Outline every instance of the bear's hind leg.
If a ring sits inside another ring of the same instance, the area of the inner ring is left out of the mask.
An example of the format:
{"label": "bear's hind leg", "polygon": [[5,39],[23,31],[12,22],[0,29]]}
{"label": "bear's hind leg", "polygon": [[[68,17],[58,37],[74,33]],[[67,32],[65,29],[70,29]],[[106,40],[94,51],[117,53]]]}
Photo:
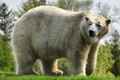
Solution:
{"label": "bear's hind leg", "polygon": [[[33,74],[32,67],[34,63],[35,60],[33,58],[30,54],[26,55],[20,55],[17,57],[16,58],[16,74],[22,75],[23,74]],[[25,52],[24,54],[26,54]]]}
{"label": "bear's hind leg", "polygon": [[27,42],[20,40],[22,41],[17,42],[17,41],[18,40],[14,41],[14,45],[13,49],[15,58],[16,66],[16,74],[22,75],[23,74],[33,74],[32,67],[35,61],[35,56],[33,54],[32,48],[30,48],[30,47],[27,43]]}
{"label": "bear's hind leg", "polygon": [[59,65],[58,64],[59,60],[57,58],[54,62],[53,66],[52,71],[55,75],[63,75],[64,72],[63,71],[59,69]]}
{"label": "bear's hind leg", "polygon": [[52,69],[54,61],[55,60],[42,60],[44,72],[46,75],[54,75],[54,72],[53,74]]}

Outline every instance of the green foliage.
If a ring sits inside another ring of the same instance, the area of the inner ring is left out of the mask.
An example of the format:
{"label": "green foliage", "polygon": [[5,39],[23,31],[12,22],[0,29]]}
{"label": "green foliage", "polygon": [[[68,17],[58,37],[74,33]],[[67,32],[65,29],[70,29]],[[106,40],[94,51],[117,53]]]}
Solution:
{"label": "green foliage", "polygon": [[101,45],[98,51],[98,57],[97,64],[97,68],[96,73],[105,74],[109,72],[110,72],[110,70],[114,61],[112,59],[111,48],[113,47],[109,44],[105,44],[107,45]]}
{"label": "green foliage", "polygon": [[113,56],[113,60],[115,61],[112,67],[112,73],[116,75],[120,75],[120,36],[119,32],[115,31],[112,36],[113,36],[112,45],[112,47],[111,52]]}
{"label": "green foliage", "polygon": [[0,71],[12,71],[14,67],[13,60],[13,58],[11,54],[11,49],[8,42],[3,39],[4,38],[0,36]]}

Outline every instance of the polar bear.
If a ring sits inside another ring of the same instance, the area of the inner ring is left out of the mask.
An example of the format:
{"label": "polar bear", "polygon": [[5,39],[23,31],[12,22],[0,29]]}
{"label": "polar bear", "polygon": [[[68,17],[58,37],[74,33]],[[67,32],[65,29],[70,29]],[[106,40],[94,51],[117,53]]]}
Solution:
{"label": "polar bear", "polygon": [[103,17],[98,17],[87,15],[81,12],[76,12],[64,10],[53,6],[41,6],[33,9],[24,14],[16,23],[12,34],[12,38],[11,43],[12,41],[12,46],[15,58],[16,66],[16,74],[31,74],[33,73],[32,66],[37,59],[40,59],[42,63],[43,67],[43,74],[49,75],[53,74],[52,70],[54,61],[58,58],[59,58],[63,57],[68,59],[72,64],[72,66],[67,70],[71,75],[80,74],[86,75],[86,72],[90,73],[94,71],[96,60],[96,48],[98,44],[100,39],[108,32],[108,28],[110,21],[110,20],[102,16]]}

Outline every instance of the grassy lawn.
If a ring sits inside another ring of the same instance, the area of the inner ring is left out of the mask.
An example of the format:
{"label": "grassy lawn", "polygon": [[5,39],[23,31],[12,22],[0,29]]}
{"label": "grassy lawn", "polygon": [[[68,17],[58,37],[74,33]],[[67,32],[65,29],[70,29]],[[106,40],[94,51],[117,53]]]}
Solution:
{"label": "grassy lawn", "polygon": [[32,75],[28,75],[18,76],[13,74],[7,73],[3,73],[5,74],[0,73],[0,80],[120,80],[120,76],[118,77],[107,75],[95,75],[84,77],[86,76],[46,76]]}

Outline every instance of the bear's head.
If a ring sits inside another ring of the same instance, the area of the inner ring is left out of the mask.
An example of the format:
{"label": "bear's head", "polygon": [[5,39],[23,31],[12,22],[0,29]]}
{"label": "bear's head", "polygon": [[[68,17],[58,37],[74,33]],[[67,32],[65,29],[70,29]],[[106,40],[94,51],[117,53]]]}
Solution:
{"label": "bear's head", "polygon": [[83,38],[83,39],[87,40],[91,43],[93,43],[99,41],[102,37],[108,33],[109,29],[109,25],[111,22],[111,20],[103,16],[100,16],[92,15],[91,14],[89,15],[84,16],[81,22],[80,27],[80,31]]}

